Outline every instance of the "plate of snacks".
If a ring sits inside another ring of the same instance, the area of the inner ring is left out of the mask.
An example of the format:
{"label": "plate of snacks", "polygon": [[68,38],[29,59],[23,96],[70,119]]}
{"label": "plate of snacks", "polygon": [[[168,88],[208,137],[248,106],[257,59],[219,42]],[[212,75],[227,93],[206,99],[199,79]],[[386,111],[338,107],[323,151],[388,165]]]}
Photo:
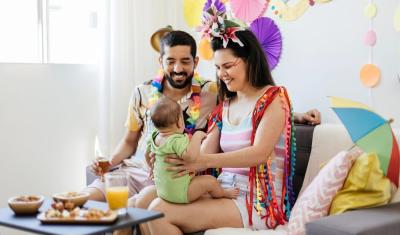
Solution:
{"label": "plate of snacks", "polygon": [[113,223],[117,220],[118,216],[117,212],[109,210],[104,211],[96,208],[87,209],[83,209],[75,205],[71,202],[65,202],[67,203],[59,202],[54,202],[49,210],[41,213],[37,217],[42,223],[47,224],[109,224]]}
{"label": "plate of snacks", "polygon": [[44,197],[39,195],[22,195],[24,196],[20,196],[9,198],[8,203],[9,207],[13,210],[15,214],[20,215],[33,214],[37,213],[39,208],[40,208],[43,203],[44,199]]}
{"label": "plate of snacks", "polygon": [[66,192],[64,193],[60,193],[52,195],[53,200],[56,202],[64,202],[62,203],[70,202],[74,203],[75,206],[82,206],[86,203],[89,198],[89,193],[83,192]]}

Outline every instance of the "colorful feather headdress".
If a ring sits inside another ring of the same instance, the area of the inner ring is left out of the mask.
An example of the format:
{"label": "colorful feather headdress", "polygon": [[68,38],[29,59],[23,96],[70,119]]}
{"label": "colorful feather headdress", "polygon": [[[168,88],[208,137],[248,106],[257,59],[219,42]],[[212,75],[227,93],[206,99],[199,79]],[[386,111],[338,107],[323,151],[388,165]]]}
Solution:
{"label": "colorful feather headdress", "polygon": [[203,11],[202,21],[202,25],[198,27],[197,31],[201,32],[202,38],[206,38],[210,41],[214,38],[222,38],[224,48],[225,49],[230,39],[234,42],[239,44],[241,46],[245,46],[235,34],[237,31],[241,31],[246,29],[244,26],[234,20],[228,20],[226,15],[226,11],[224,5],[217,0],[210,3],[211,4],[206,4],[205,9],[209,5],[209,7]]}

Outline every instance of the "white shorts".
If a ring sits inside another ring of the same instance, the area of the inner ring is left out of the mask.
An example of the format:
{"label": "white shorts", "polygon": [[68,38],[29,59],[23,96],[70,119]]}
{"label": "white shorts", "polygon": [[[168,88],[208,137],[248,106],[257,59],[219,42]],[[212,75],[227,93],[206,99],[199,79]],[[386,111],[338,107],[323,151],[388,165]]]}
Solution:
{"label": "white shorts", "polygon": [[252,217],[253,225],[252,227],[249,225],[247,207],[246,206],[246,195],[249,191],[248,185],[249,181],[248,176],[243,175],[229,172],[223,172],[219,175],[218,180],[223,188],[230,188],[235,187],[240,189],[240,193],[238,197],[233,200],[240,212],[244,228],[250,228],[256,230],[263,230],[268,229],[265,223],[265,220],[263,220],[259,217],[253,208]]}

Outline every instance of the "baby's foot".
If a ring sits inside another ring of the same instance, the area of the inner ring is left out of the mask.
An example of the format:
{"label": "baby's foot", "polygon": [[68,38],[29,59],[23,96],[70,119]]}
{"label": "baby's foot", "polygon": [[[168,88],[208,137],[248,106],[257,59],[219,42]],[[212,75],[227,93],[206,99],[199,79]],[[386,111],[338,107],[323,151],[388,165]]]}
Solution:
{"label": "baby's foot", "polygon": [[235,199],[237,198],[240,192],[239,188],[230,188],[228,189],[224,189],[225,195],[226,198]]}

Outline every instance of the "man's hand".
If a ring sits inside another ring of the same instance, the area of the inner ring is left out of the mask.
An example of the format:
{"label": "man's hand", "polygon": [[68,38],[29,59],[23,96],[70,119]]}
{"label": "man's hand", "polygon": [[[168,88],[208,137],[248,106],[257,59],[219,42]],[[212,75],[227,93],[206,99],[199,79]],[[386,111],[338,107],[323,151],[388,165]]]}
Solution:
{"label": "man's hand", "polygon": [[313,125],[317,125],[321,123],[321,116],[320,112],[316,109],[313,109],[308,111],[305,113],[295,113],[294,118],[294,120],[296,123]]}

